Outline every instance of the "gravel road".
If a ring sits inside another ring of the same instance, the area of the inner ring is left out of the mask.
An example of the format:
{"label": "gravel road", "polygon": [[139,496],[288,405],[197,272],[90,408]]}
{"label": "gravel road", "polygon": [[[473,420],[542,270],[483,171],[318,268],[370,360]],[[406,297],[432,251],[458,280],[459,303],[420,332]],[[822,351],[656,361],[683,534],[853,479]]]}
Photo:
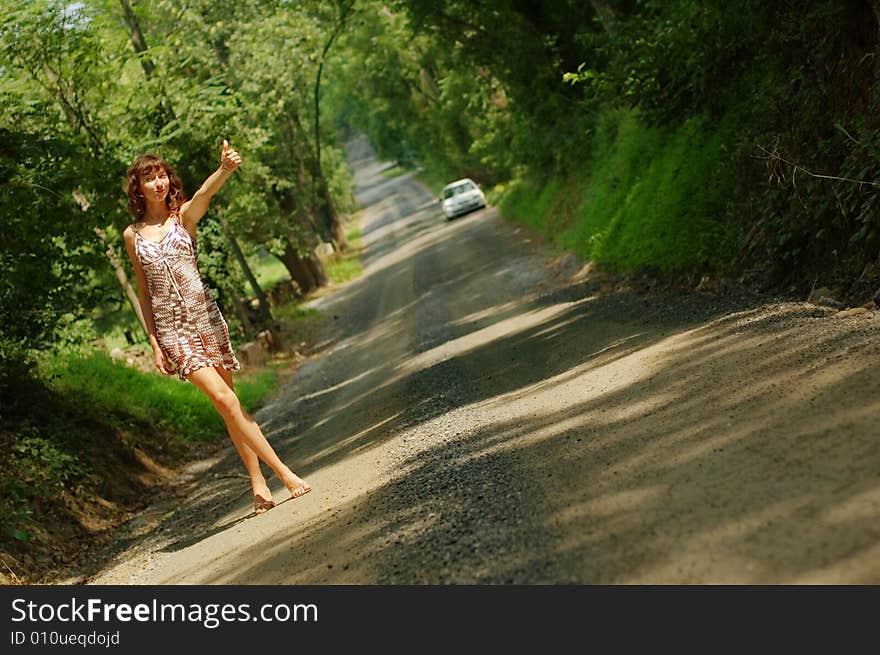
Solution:
{"label": "gravel road", "polygon": [[[875,311],[842,318],[829,309],[757,296],[733,287],[723,294],[630,291],[555,253],[489,208],[447,223],[432,195],[410,175],[387,178],[365,142],[353,141],[347,150],[355,171],[366,265],[364,275],[313,302],[328,317],[320,354],[308,360],[255,417],[287,463],[314,486],[314,492],[259,516],[248,516],[251,496],[232,447],[190,467],[185,495],[147,511],[120,536],[128,545],[89,584],[452,584],[880,583],[880,318]],[[288,497],[279,482],[271,480],[278,500]]]}

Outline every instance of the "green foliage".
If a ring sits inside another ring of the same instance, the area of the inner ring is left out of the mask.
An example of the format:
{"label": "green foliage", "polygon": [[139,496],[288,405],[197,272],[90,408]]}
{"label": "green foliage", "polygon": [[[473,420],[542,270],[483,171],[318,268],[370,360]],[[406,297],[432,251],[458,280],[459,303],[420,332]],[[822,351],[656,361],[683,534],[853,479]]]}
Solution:
{"label": "green foliage", "polygon": [[593,149],[584,167],[563,178],[553,178],[547,183],[526,178],[510,185],[501,198],[502,212],[553,238],[558,245],[609,268],[630,271],[646,268],[666,272],[705,269],[723,269],[730,266],[735,250],[737,233],[726,210],[728,184],[731,176],[723,130],[708,133],[705,119],[694,118],[675,129],[646,126],[632,110],[605,111],[599,118]]}
{"label": "green foliage", "polygon": [[287,303],[279,308],[279,316],[284,324],[292,326],[295,333],[297,326],[304,323],[317,324],[320,320],[322,315],[318,310],[311,308],[307,308],[295,303]]}
{"label": "green foliage", "polygon": [[[50,499],[59,495],[67,489],[74,489],[88,480],[88,468],[78,456],[77,431],[52,414],[10,422],[10,415],[6,414],[0,424],[0,444],[3,448],[0,460],[0,541],[10,538],[19,542],[29,542],[32,536],[34,519],[32,505],[35,499]],[[20,389],[19,393],[26,397],[33,397],[35,389]]]}
{"label": "green foliage", "polygon": [[212,215],[202,219],[199,224],[198,253],[199,268],[202,278],[217,300],[220,309],[226,319],[233,338],[244,338],[244,332],[232,308],[232,298],[246,296],[246,280],[244,274],[230,251],[231,247],[219,221]]}
{"label": "green foliage", "polygon": [[[351,178],[339,149],[324,139],[322,174],[315,166],[313,86],[319,63],[316,58],[337,20],[319,3],[280,3],[251,0],[224,8],[206,0],[187,2],[123,3],[100,0],[78,3],[42,0],[26,3],[4,0],[0,2],[0,134],[5,146],[0,152],[0,209],[5,227],[0,233],[0,388],[11,382],[5,371],[26,368],[28,350],[44,348],[58,337],[54,331],[63,313],[100,314],[101,329],[119,330],[110,318],[108,297],[123,295],[104,253],[110,245],[134,278],[120,238],[123,227],[131,221],[121,189],[126,166],[137,154],[155,151],[174,165],[190,195],[217,166],[221,139],[226,136],[243,154],[245,163],[213,204],[222,208],[236,238],[257,244],[285,240],[307,250],[317,239],[315,228],[350,206]],[[233,296],[243,294],[244,279],[209,214],[200,246],[200,264],[221,305],[229,308]],[[140,55],[133,49],[129,17],[139,24],[148,49]],[[96,238],[96,227],[107,233],[106,245]],[[130,5],[134,13],[126,19],[123,4]],[[118,310],[130,315],[126,302]]]}
{"label": "green foliage", "polygon": [[[244,164],[214,200],[212,210],[199,225],[199,267],[235,334],[241,334],[231,302],[245,293],[245,282],[219,218],[223,218],[245,252],[288,246],[309,250],[338,212],[352,211],[351,176],[332,128],[320,130],[322,167],[318,168],[314,89],[322,51],[338,24],[337,10],[351,3],[294,3],[254,0],[225,5],[207,0],[142,2],[37,0],[0,0],[0,265],[0,444],[3,448],[0,515],[7,537],[27,539],[27,509],[38,488],[54,494],[59,484],[95,485],[95,471],[118,451],[86,454],[76,438],[88,443],[90,432],[52,419],[50,408],[66,420],[91,422],[119,437],[130,450],[162,434],[167,448],[224,434],[223,424],[212,405],[190,384],[124,367],[94,349],[124,344],[126,330],[143,339],[106,250],[110,247],[132,283],[135,278],[122,242],[122,230],[131,220],[122,186],[127,167],[134,157],[149,150],[166,158],[182,178],[189,197],[217,166],[221,140],[225,137],[243,154]],[[236,388],[245,407],[257,403],[278,381],[273,366],[263,373],[241,377]],[[139,26],[146,43],[133,45],[132,20]]]}
{"label": "green foliage", "polygon": [[498,79],[486,69],[477,70],[457,58],[457,52],[427,35],[414,34],[404,10],[366,2],[356,25],[343,37],[339,51],[332,61],[333,78],[328,82],[327,101],[340,124],[355,127],[367,133],[380,156],[397,162],[404,168],[421,166],[446,179],[465,175],[483,181],[507,166],[509,159],[509,136],[505,133],[506,97]]}
{"label": "green foliage", "polygon": [[[588,98],[637,106],[647,124],[675,126],[699,116],[708,133],[716,132],[726,144],[730,164],[725,215],[735,215],[739,222],[739,269],[765,284],[803,293],[819,277],[845,295],[853,279],[880,275],[870,267],[880,244],[876,220],[870,209],[877,197],[878,172],[874,150],[878,126],[876,119],[876,74],[877,20],[868,3],[829,0],[804,4],[749,2],[736,3],[683,0],[670,3],[648,3],[619,23],[616,38],[607,39],[607,66],[580,66],[566,81],[583,86]],[[851,293],[865,293],[856,283]],[[864,296],[853,295],[852,301],[864,302]]]}
{"label": "green foliage", "polygon": [[70,428],[63,429],[49,416],[49,420],[25,420],[12,432],[0,429],[0,441],[4,449],[0,460],[3,464],[0,480],[0,541],[11,538],[19,542],[29,542],[32,536],[33,511],[32,504],[35,498],[55,498],[66,489],[76,487],[85,481],[87,470],[76,454],[76,443]]}
{"label": "green foliage", "polygon": [[[145,373],[110,358],[105,352],[95,351],[82,354],[60,352],[51,356],[44,356],[40,364],[40,375],[50,381],[50,388],[62,397],[73,398],[98,414],[119,421],[135,420],[145,425],[156,425],[164,431],[171,431],[179,435],[181,443],[214,439],[225,435],[224,423],[210,401],[193,384],[181,382],[176,376],[164,376],[157,373]],[[237,377],[236,390],[243,407],[254,409],[274,387],[277,381],[277,372],[270,366],[258,373]]]}
{"label": "green foliage", "polygon": [[[844,288],[855,278],[880,283],[880,264],[875,263],[880,237],[874,205],[880,180],[876,163],[878,18],[869,2],[822,0],[808,3],[724,2],[701,0],[519,3],[499,0],[476,4],[449,0],[399,0],[393,4],[364,2],[363,19],[345,41],[346,58],[332,92],[339,121],[365,129],[383,157],[423,167],[420,177],[431,184],[467,173],[488,187],[499,185],[506,209],[580,253],[621,268],[658,267],[667,270],[728,265],[764,286],[798,288],[818,277]],[[635,109],[630,126],[609,117]]]}
{"label": "green foliage", "polygon": [[383,177],[391,179],[403,175],[407,173],[407,169],[399,164],[396,164],[381,171],[382,178]]}
{"label": "green foliage", "polygon": [[75,456],[62,450],[49,438],[40,434],[37,428],[30,426],[22,429],[16,437],[11,446],[11,465],[18,473],[18,477],[26,483],[36,485],[46,493],[51,493],[53,489],[60,487],[64,484],[78,479],[83,473],[83,469]]}
{"label": "green foliage", "polygon": [[352,248],[356,250],[360,247],[361,231],[359,222],[353,222],[346,234],[346,239],[349,244],[351,244]]}

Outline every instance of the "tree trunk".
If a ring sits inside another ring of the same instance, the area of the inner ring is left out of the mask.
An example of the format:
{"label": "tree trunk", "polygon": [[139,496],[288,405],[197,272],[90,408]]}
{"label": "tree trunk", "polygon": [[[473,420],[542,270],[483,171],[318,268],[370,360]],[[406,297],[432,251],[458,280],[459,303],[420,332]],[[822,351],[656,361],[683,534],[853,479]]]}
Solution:
{"label": "tree trunk", "polygon": [[326,182],[322,176],[318,181],[317,211],[319,215],[319,221],[325,226],[330,237],[330,241],[333,245],[336,251],[344,251],[347,245],[344,235],[344,231],[334,205],[328,188]]}
{"label": "tree trunk", "polygon": [[220,222],[229,243],[236,258],[258,301],[259,307],[258,314],[261,327],[268,330],[272,337],[272,350],[282,350],[284,346],[280,331],[280,327],[272,316],[270,307],[267,297],[259,285],[246,259],[225,218],[220,216]]}
{"label": "tree trunk", "polygon": [[324,286],[328,284],[329,280],[322,262],[320,260],[314,253],[311,253],[305,262],[317,283],[318,286]]}
{"label": "tree trunk", "polygon": [[237,242],[225,218],[221,216],[219,220],[228,242],[237,260],[259,303],[259,315],[261,323],[268,327],[274,324],[269,304],[265,294],[260,287]]}
{"label": "tree trunk", "polygon": [[871,0],[870,5],[871,3],[871,8],[874,14],[877,25],[878,30],[880,30],[880,0]]}
{"label": "tree trunk", "polygon": [[130,39],[137,54],[142,67],[147,78],[150,79],[155,68],[153,61],[146,53],[147,49],[146,41],[140,28],[139,22],[131,6],[129,0],[120,0],[123,9],[124,19],[130,30]]}
{"label": "tree trunk", "polygon": [[305,296],[312,290],[318,286],[318,282],[312,270],[300,256],[298,251],[289,241],[285,245],[285,250],[283,254],[280,258],[287,269],[292,279],[297,285],[301,296]]}
{"label": "tree trunk", "polygon": [[340,221],[337,215],[337,219],[335,222],[335,235],[334,233],[335,243],[334,247],[337,252],[344,253],[348,252],[349,248],[350,247],[346,237],[344,227],[341,220]]}
{"label": "tree trunk", "polygon": [[322,52],[316,76],[314,88],[314,112],[315,122],[314,129],[316,178],[323,179],[321,164],[320,106],[320,86],[323,69],[327,55],[334,41],[342,31],[353,10],[354,2],[350,0],[339,0],[337,4],[338,14],[336,24]]}
{"label": "tree trunk", "polygon": [[[155,65],[148,54],[148,47],[137,17],[129,0],[120,0],[123,9],[124,19],[129,28],[130,39],[143,69],[146,79],[150,80],[155,69]],[[162,126],[167,122],[167,118],[174,118],[175,114],[173,108],[164,93],[160,93],[158,106],[161,116],[156,118],[156,133],[158,134]]]}
{"label": "tree trunk", "polygon": [[[322,264],[313,251],[304,259],[291,239],[286,242],[284,255],[280,258],[287,268],[292,278],[300,288],[301,295],[305,295],[314,288],[326,285],[329,281]],[[279,204],[284,215],[289,216],[289,220],[298,224],[305,236],[305,245],[312,249],[317,245],[318,236],[309,229],[314,226],[314,220],[303,218],[308,215],[306,210],[296,207],[295,199],[292,194],[287,193],[279,199]],[[304,183],[303,178],[306,173],[305,169],[300,165],[299,176],[300,183]]]}
{"label": "tree trunk", "polygon": [[107,246],[106,254],[121,286],[134,312],[143,331],[144,337],[148,339],[148,333],[138,295],[129,281],[124,268],[113,247],[108,244],[104,231],[100,228],[96,227],[94,231],[101,241],[103,245]]}
{"label": "tree trunk", "polygon": [[235,313],[244,326],[245,333],[248,338],[254,337],[258,331],[251,320],[250,311],[245,305],[241,298],[234,294],[233,295],[232,304]]}
{"label": "tree trunk", "polygon": [[[339,230],[335,225],[338,221],[326,181],[320,169],[313,152],[308,155],[308,173],[312,178],[310,186],[302,176],[306,171],[301,166],[306,162],[300,161],[300,183],[309,188],[309,203],[311,210],[309,214],[317,218],[316,228],[321,239],[333,243],[334,247],[338,247],[334,236]],[[298,113],[294,111],[289,114],[292,130],[295,135],[303,135],[303,143],[308,142]]]}

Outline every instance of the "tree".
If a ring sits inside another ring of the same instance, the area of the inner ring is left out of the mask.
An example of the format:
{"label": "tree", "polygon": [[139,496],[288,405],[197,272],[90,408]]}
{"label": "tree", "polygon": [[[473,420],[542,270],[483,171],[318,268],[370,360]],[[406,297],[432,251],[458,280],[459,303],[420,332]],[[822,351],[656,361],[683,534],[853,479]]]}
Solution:
{"label": "tree", "polygon": [[[83,282],[95,279],[94,271],[108,268],[93,230],[96,216],[114,215],[118,210],[105,181],[116,163],[108,145],[112,140],[105,125],[99,89],[112,88],[111,62],[90,16],[83,11],[46,2],[34,2],[22,8],[17,2],[0,4],[0,57],[5,63],[0,80],[0,130],[3,146],[0,150],[0,211],[3,217],[3,229],[0,233],[0,271],[3,283],[0,291],[3,361],[0,369],[22,371],[11,361],[27,362],[30,350],[43,347],[52,340],[63,314],[81,314],[101,295],[101,289]],[[84,199],[92,210],[83,215]]]}

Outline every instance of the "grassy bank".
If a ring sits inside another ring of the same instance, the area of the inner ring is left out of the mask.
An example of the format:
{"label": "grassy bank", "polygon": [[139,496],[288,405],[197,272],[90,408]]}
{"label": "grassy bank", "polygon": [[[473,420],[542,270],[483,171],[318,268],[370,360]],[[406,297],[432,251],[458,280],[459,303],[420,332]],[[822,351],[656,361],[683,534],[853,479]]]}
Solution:
{"label": "grassy bank", "polygon": [[[4,415],[0,430],[0,582],[46,582],[70,574],[70,568],[108,530],[145,504],[158,486],[173,480],[175,470],[205,449],[210,450],[224,443],[225,426],[209,400],[190,384],[156,373],[145,373],[110,358],[103,350],[86,354],[65,352],[42,355],[37,381],[22,389],[12,412]],[[236,376],[236,389],[244,407],[253,412],[274,390],[279,380],[277,366],[271,364],[262,369]]]}
{"label": "grassy bank", "polygon": [[581,167],[551,179],[520,178],[492,193],[505,218],[519,221],[551,239],[556,245],[608,269],[625,272],[646,269],[667,273],[724,268],[732,261],[740,237],[728,210],[733,180],[727,144],[731,135],[724,121],[719,128],[708,129],[704,120],[695,117],[676,129],[646,126],[633,110],[606,110],[601,114],[590,152],[586,152]]}
{"label": "grassy bank", "polygon": [[[67,358],[57,357],[46,364],[41,377],[51,380],[51,390],[63,397],[72,399],[109,420],[115,419],[140,421],[177,434],[181,443],[214,439],[224,434],[224,424],[211,403],[194,385],[181,382],[176,375],[168,376],[142,372],[121,362],[112,360],[106,352],[96,351],[85,357]],[[247,411],[255,411],[263,400],[274,391],[278,381],[277,369],[270,363],[264,368],[236,376],[236,393]]]}

